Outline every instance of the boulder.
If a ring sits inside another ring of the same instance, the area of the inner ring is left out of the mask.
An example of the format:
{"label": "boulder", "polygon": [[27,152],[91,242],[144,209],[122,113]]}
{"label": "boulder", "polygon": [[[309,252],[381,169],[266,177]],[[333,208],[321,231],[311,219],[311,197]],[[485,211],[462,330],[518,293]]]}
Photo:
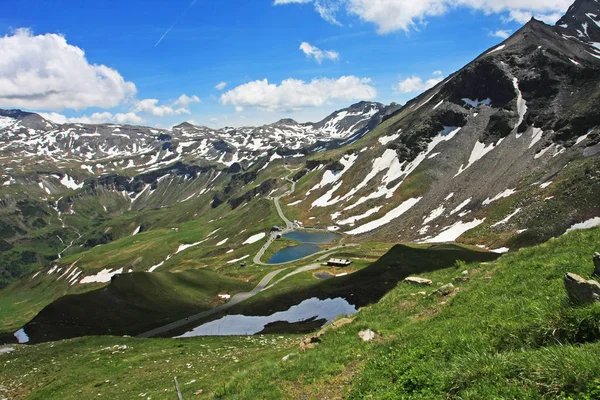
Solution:
{"label": "boulder", "polygon": [[572,273],[566,273],[563,280],[564,282],[565,288],[571,300],[578,303],[586,304],[600,301],[600,285],[597,281],[591,280],[587,281],[580,276]]}
{"label": "boulder", "polygon": [[452,283],[448,283],[448,284],[441,286],[439,289],[432,293],[432,295],[434,294],[438,294],[441,296],[446,296],[454,292],[455,288],[455,287]]}
{"label": "boulder", "polygon": [[376,336],[375,332],[370,329],[364,329],[366,330],[361,330],[358,334],[358,335],[363,341],[367,342],[372,341],[375,337]]}
{"label": "boulder", "polygon": [[404,282],[413,284],[424,285],[431,285],[432,283],[432,281],[428,279],[416,277],[408,277],[404,279]]}
{"label": "boulder", "polygon": [[301,351],[305,351],[311,349],[313,349],[316,343],[321,343],[320,334],[317,335],[305,338],[300,342],[300,349]]}
{"label": "boulder", "polygon": [[600,277],[600,253],[596,252],[593,257],[594,269],[594,275]]}
{"label": "boulder", "polygon": [[337,329],[349,324],[353,323],[354,319],[348,318],[341,318],[341,319],[334,321],[331,325],[332,329]]}

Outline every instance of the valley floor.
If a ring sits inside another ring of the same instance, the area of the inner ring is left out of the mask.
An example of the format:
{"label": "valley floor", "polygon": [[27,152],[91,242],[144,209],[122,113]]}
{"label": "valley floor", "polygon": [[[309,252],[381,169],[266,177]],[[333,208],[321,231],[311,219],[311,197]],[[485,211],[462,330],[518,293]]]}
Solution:
{"label": "valley floor", "polygon": [[[419,274],[433,281],[433,286],[419,287],[400,282],[377,303],[365,307],[348,323],[326,328],[312,348],[301,350],[299,335],[270,335],[246,337],[206,337],[190,339],[140,339],[121,337],[93,337],[29,346],[16,346],[14,351],[0,355],[0,397],[15,399],[83,399],[100,398],[121,399],[175,399],[173,378],[178,377],[185,398],[270,399],[335,399],[348,398],[481,399],[508,398],[531,399],[597,399],[600,393],[600,328],[600,303],[584,306],[573,305],[568,299],[561,280],[567,271],[589,278],[593,270],[591,257],[600,242],[600,228],[572,232],[539,246],[504,255],[496,261],[469,264],[460,262],[451,267]],[[451,281],[455,289],[444,297],[432,292]],[[375,339],[365,343],[357,334],[366,328],[375,331]]]}

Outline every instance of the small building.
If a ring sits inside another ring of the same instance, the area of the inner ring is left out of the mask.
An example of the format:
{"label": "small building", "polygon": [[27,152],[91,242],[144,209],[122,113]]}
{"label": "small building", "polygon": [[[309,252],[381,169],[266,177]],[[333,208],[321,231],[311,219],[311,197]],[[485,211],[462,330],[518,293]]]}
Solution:
{"label": "small building", "polygon": [[342,267],[346,267],[352,264],[352,261],[347,259],[337,259],[331,258],[333,259],[329,259],[327,263],[327,266]]}

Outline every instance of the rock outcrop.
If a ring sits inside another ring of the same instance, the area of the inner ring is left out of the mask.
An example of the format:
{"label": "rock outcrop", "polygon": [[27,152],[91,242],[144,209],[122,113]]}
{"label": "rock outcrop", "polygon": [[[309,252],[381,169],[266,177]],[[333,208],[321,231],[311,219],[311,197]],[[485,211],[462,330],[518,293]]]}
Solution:
{"label": "rock outcrop", "polygon": [[423,285],[431,285],[432,283],[432,281],[428,279],[416,277],[408,277],[404,279],[404,282],[412,284]]}
{"label": "rock outcrop", "polygon": [[580,276],[573,273],[566,273],[563,280],[565,287],[570,299],[576,303],[585,304],[594,303],[592,302],[600,301],[600,283],[594,280],[586,280]]}

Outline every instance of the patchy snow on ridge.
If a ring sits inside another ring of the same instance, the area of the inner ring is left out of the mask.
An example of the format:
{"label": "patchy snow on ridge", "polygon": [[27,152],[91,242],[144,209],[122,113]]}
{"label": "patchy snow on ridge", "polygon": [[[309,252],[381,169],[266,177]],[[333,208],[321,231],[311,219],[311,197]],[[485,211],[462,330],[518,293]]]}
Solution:
{"label": "patchy snow on ridge", "polygon": [[382,145],[384,146],[400,137],[400,130],[398,133],[387,136],[383,136],[378,139],[378,142]]}
{"label": "patchy snow on ridge", "polygon": [[543,131],[541,129],[534,127],[533,126],[532,136],[532,140],[529,146],[529,150],[530,149],[537,143],[541,140],[543,135]]}
{"label": "patchy snow on ridge", "polygon": [[491,199],[488,198],[482,202],[483,205],[486,206],[494,202],[503,198],[506,198],[516,193],[516,189],[506,189],[506,190],[500,193]]}
{"label": "patchy snow on ridge", "polygon": [[494,227],[505,224],[506,223],[516,215],[521,212],[521,208],[517,208],[514,212],[502,220],[490,226],[493,227]]}
{"label": "patchy snow on ridge", "polygon": [[570,227],[565,233],[567,233],[574,230],[584,229],[588,229],[600,226],[600,217],[595,217],[580,223],[575,224]]}
{"label": "patchy snow on ridge", "polygon": [[505,48],[507,46],[504,44],[502,45],[501,45],[495,48],[487,53],[485,54],[488,55],[501,50]]}
{"label": "patchy snow on ridge", "polygon": [[435,237],[424,240],[423,243],[436,243],[451,242],[456,240],[463,234],[468,231],[478,226],[484,222],[485,218],[481,219],[475,219],[472,221],[467,223],[460,221],[452,225],[445,228]]}
{"label": "patchy snow on ridge", "polygon": [[427,225],[428,224],[439,217],[444,213],[446,209],[445,206],[442,205],[437,208],[431,211],[431,213],[426,217],[424,217],[424,220],[423,225]]}
{"label": "patchy snow on ridge", "polygon": [[340,225],[349,225],[354,226],[356,222],[365,219],[374,214],[375,214],[381,210],[382,206],[377,206],[367,211],[363,214],[362,214],[348,218],[344,220],[339,221],[335,222]]}
{"label": "patchy snow on ridge", "polygon": [[407,200],[389,212],[381,218],[370,222],[350,231],[346,232],[347,234],[354,235],[365,233],[371,231],[387,224],[393,220],[399,217],[408,211],[422,199],[422,197],[417,198],[412,198]]}
{"label": "patchy snow on ridge", "polygon": [[[440,143],[451,140],[461,129],[460,127],[444,127],[444,130],[440,131],[438,135],[434,137],[428,145],[428,148],[417,156],[414,160],[404,167],[405,163],[398,163],[397,154],[388,171],[382,180],[381,186],[375,191],[368,195],[361,198],[353,204],[343,209],[350,210],[367,201],[385,196],[387,199],[391,198],[396,191],[402,184],[407,177],[421,164],[436,147]],[[395,186],[388,188],[389,183],[399,181]]]}
{"label": "patchy snow on ridge", "polygon": [[226,238],[216,244],[216,246],[220,246],[226,244],[229,239],[230,238]]}
{"label": "patchy snow on ridge", "polygon": [[450,212],[450,215],[453,215],[460,211],[469,204],[472,200],[472,198],[468,198],[460,204],[454,209]]}
{"label": "patchy snow on ridge", "polygon": [[265,232],[261,232],[250,237],[244,242],[242,243],[243,245],[256,243],[257,242],[266,237],[266,233]]}
{"label": "patchy snow on ridge", "polygon": [[470,167],[477,161],[482,158],[488,153],[498,146],[504,139],[500,139],[497,143],[490,143],[489,147],[483,143],[478,141],[476,142],[469,158],[469,160],[466,166],[462,165],[457,173],[454,177],[459,176],[463,172]]}
{"label": "patchy snow on ridge", "polygon": [[228,261],[227,264],[232,264],[237,262],[242,261],[250,257],[250,255],[246,255],[240,258]]}
{"label": "patchy snow on ridge", "polygon": [[307,198],[312,191],[318,190],[330,184],[337,182],[349,168],[351,168],[354,163],[358,158],[358,154],[351,154],[349,155],[345,155],[340,161],[344,168],[340,171],[326,170],[323,175],[320,183],[317,184],[306,193]]}
{"label": "patchy snow on ridge", "polygon": [[12,118],[3,116],[0,116],[0,129],[2,129],[8,127],[12,125],[16,122],[16,120]]}
{"label": "patchy snow on ridge", "polygon": [[520,126],[524,119],[524,117],[527,111],[527,107],[525,99],[523,97],[521,92],[519,88],[519,83],[517,77],[513,78],[513,85],[515,89],[515,91],[517,95],[517,109],[519,118],[517,123],[514,129],[516,129]]}
{"label": "patchy snow on ridge", "polygon": [[79,189],[83,187],[85,183],[77,184],[77,183],[73,178],[68,175],[65,175],[60,181],[61,184],[66,187],[73,190]]}
{"label": "patchy snow on ridge", "polygon": [[84,277],[80,282],[80,284],[97,283],[105,283],[110,282],[113,276],[123,273],[123,268],[113,270],[109,269],[104,269],[96,274]]}

